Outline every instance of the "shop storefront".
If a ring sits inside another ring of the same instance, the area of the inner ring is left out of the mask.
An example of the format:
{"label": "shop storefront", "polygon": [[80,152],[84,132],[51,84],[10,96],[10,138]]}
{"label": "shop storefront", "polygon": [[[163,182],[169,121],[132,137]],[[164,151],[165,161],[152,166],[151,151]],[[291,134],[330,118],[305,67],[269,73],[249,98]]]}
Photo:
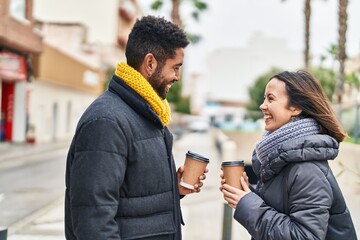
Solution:
{"label": "shop storefront", "polygon": [[19,142],[23,142],[26,140],[27,118],[28,113],[27,110],[27,90],[28,86],[27,81],[28,77],[27,56],[23,55],[7,50],[0,50],[0,85],[1,107],[0,130],[0,141]]}

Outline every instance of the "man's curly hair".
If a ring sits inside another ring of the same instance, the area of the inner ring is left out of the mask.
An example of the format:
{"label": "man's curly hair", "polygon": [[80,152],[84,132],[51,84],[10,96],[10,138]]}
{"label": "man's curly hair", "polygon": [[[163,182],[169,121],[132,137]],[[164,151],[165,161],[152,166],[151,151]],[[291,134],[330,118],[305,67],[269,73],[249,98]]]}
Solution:
{"label": "man's curly hair", "polygon": [[185,48],[189,43],[185,32],[176,25],[168,21],[161,17],[146,16],[141,19],[138,19],[134,25],[128,39],[125,53],[127,60],[127,64],[137,70],[138,70],[146,54],[152,53],[156,59],[160,64],[164,64],[165,60],[175,56],[175,50],[179,48]]}

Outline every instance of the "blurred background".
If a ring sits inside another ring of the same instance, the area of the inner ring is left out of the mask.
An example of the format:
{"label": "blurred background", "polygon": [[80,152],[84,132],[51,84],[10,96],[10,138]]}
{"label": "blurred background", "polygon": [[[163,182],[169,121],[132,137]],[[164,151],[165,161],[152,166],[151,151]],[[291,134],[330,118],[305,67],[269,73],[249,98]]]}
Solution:
{"label": "blurred background", "polygon": [[[124,53],[128,34],[137,18],[149,14],[162,16],[184,28],[192,42],[186,50],[181,82],[173,86],[168,96],[172,109],[172,119],[170,127],[175,136],[174,155],[178,165],[182,164],[186,151],[190,148],[214,159],[207,181],[201,194],[183,200],[183,213],[190,223],[184,229],[184,239],[231,239],[229,232],[234,236],[248,237],[246,231],[234,223],[232,229],[225,229],[232,224],[223,224],[224,215],[221,195],[218,191],[220,162],[229,159],[243,159],[247,164],[248,175],[252,175],[250,159],[252,150],[262,131],[262,115],[258,108],[262,101],[266,83],[271,75],[284,70],[295,71],[299,69],[306,69],[315,75],[322,84],[342,124],[350,136],[342,146],[338,160],[332,166],[353,214],[360,219],[360,209],[355,202],[360,200],[360,167],[356,156],[360,156],[359,140],[360,68],[360,0],[305,0],[301,1],[281,0],[118,0],[0,0],[0,225],[7,229],[10,239],[63,239],[63,225],[62,202],[64,187],[64,170],[67,148],[79,118],[88,105],[105,90],[118,61],[126,61]],[[204,220],[204,228],[195,228],[196,220]],[[359,230],[360,224],[358,219],[355,226]],[[207,202],[200,207],[198,202]],[[209,209],[215,212],[210,215]]]}

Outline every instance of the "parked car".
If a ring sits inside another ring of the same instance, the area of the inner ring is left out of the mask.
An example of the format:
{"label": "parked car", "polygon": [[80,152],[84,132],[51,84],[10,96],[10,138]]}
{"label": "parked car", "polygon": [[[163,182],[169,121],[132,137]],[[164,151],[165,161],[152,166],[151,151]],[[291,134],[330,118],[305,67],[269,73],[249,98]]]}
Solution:
{"label": "parked car", "polygon": [[191,117],[190,116],[187,122],[187,129],[192,132],[207,132],[210,128],[210,121],[207,119],[209,118],[194,116]]}

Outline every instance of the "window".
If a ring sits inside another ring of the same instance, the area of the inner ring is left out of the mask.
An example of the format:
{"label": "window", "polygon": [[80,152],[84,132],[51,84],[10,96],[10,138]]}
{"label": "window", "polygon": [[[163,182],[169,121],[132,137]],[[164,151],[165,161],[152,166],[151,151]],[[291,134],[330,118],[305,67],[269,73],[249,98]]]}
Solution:
{"label": "window", "polygon": [[26,0],[10,0],[10,12],[13,17],[21,21],[21,20],[25,20],[27,19],[26,12],[26,8],[27,8],[26,4]]}

